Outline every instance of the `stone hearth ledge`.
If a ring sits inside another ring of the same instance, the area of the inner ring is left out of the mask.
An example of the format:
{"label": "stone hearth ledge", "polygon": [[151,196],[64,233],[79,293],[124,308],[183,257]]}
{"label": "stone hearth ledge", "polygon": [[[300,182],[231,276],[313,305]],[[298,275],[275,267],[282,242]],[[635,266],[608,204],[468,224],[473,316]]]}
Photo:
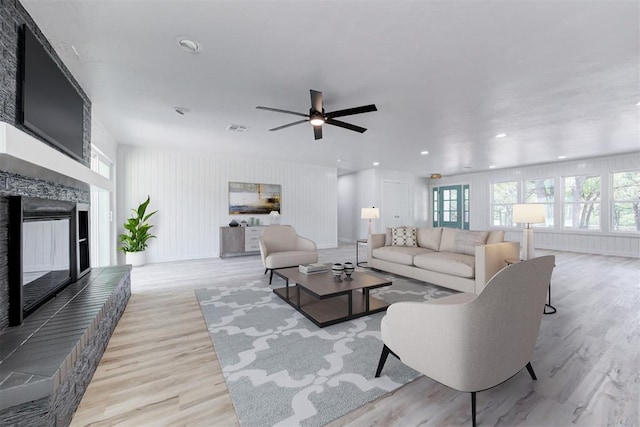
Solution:
{"label": "stone hearth ledge", "polygon": [[131,267],[126,266],[95,268],[77,282],[70,285],[25,320],[22,326],[10,328],[0,335],[0,424],[56,425],[69,423],[96,368],[114,329],[124,310],[130,296],[130,275]]}

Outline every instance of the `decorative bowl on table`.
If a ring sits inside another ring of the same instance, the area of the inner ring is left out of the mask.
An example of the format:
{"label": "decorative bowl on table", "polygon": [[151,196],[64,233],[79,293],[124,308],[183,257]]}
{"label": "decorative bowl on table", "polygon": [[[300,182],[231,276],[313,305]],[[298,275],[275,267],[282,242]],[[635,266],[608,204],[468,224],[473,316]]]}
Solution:
{"label": "decorative bowl on table", "polygon": [[334,281],[340,282],[341,281],[341,276],[344,271],[344,266],[340,263],[334,263],[332,266],[332,272],[334,276]]}
{"label": "decorative bowl on table", "polygon": [[345,281],[346,280],[349,281],[353,280],[352,277],[351,277],[355,269],[354,265],[350,262],[346,262],[345,264],[344,262],[344,270],[346,277]]}

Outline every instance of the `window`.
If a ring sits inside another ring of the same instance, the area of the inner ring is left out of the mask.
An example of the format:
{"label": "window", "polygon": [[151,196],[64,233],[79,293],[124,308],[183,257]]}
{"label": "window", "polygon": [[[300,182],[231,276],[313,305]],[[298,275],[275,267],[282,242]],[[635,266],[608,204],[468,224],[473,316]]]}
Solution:
{"label": "window", "polygon": [[554,178],[544,178],[546,179],[531,180],[525,181],[525,203],[530,203],[543,204],[545,208],[546,223],[542,224],[535,224],[532,226],[541,227],[554,227]]}
{"label": "window", "polygon": [[564,177],[564,227],[582,230],[600,230],[600,206],[601,180],[600,176],[574,176],[574,177]]}
{"label": "window", "polygon": [[612,178],[612,231],[635,232],[640,231],[640,171],[625,172],[613,173]]}
{"label": "window", "polygon": [[518,182],[516,181],[509,182],[493,183],[492,186],[492,226],[506,226],[510,227],[514,226],[512,219],[513,207],[518,201]]}

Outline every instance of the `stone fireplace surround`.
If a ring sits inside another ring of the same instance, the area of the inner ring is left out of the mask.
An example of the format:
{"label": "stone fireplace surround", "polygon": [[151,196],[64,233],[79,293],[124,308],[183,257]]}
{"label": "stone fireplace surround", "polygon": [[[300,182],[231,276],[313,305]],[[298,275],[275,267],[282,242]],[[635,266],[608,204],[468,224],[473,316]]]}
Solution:
{"label": "stone fireplace surround", "polygon": [[[8,270],[7,266],[9,219],[8,196],[23,196],[59,200],[89,204],[90,184],[113,192],[113,182],[90,170],[91,144],[91,102],[60,59],[46,38],[18,0],[0,0],[0,58],[0,168],[0,425],[33,426],[68,425],[100,360],[112,333],[125,308],[130,295],[130,266],[95,268],[59,293],[55,298],[35,311],[21,326],[9,327],[8,314]],[[84,100],[84,157],[79,163],[22,126],[19,119],[20,97],[19,76],[19,27],[25,24],[37,37]]]}

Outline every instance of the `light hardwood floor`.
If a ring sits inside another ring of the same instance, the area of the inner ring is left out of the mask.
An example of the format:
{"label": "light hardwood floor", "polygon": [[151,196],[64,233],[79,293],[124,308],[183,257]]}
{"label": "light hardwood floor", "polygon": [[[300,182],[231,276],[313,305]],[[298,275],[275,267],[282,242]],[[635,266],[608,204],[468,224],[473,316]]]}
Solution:
{"label": "light hardwood floor", "polygon": [[[533,362],[539,381],[531,381],[525,371],[498,387],[478,394],[478,425],[513,426],[602,426],[607,425],[640,426],[640,260],[562,252],[538,251],[538,255],[556,254],[556,266],[552,282],[552,304],[559,310],[556,314],[544,316]],[[225,259],[212,259],[154,264],[134,269],[132,275],[132,297],[72,422],[72,426],[135,426],[152,425],[235,426],[238,422],[193,290],[263,270],[258,256]],[[417,426],[470,425],[470,399],[468,394],[455,391],[422,376],[409,384],[333,422],[330,426]],[[342,245],[339,249],[320,250],[320,262],[355,260],[354,245]]]}

